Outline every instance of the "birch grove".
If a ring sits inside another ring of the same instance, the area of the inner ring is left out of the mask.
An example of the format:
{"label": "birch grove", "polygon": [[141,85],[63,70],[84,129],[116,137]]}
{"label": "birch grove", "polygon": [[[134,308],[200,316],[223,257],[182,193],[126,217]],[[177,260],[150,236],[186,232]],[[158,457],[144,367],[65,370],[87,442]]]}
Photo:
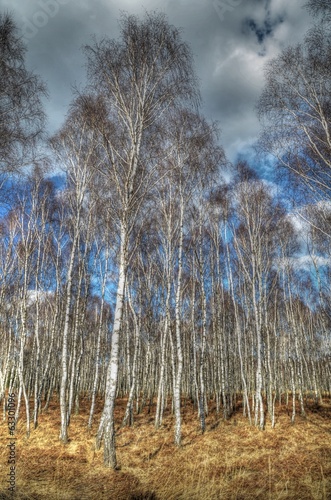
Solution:
{"label": "birch grove", "polygon": [[[207,432],[208,414],[227,421],[238,411],[260,430],[277,425],[277,412],[285,405],[292,423],[310,407],[331,397],[330,282],[331,275],[329,153],[330,104],[324,91],[327,69],[321,59],[311,61],[301,47],[283,53],[268,69],[266,86],[259,105],[260,115],[274,124],[264,132],[260,145],[273,151],[289,173],[287,184],[300,177],[305,195],[292,210],[283,189],[273,189],[245,162],[230,165],[220,144],[218,126],[203,117],[191,53],[180,32],[160,14],[148,14],[142,19],[124,14],[121,19],[119,40],[105,38],[85,48],[89,85],[76,93],[62,128],[48,141],[49,157],[46,163],[35,151],[44,115],[38,101],[45,89],[38,79],[33,79],[26,95],[35,94],[37,115],[29,135],[21,135],[19,147],[7,139],[0,143],[1,184],[0,247],[0,396],[5,420],[7,394],[18,392],[16,419],[24,419],[27,437],[37,428],[40,416],[53,401],[59,412],[59,439],[66,445],[70,436],[70,418],[88,400],[87,432],[95,432],[96,448],[103,446],[105,466],[117,469],[116,434],[121,426],[135,426],[135,416],[145,410],[151,414],[151,424],[161,431],[166,410],[173,413],[174,446],[181,447],[183,406],[191,403],[199,432]],[[7,59],[15,77],[15,61],[22,61],[21,47],[9,18],[0,17],[0,27],[9,23],[14,46]],[[283,138],[290,115],[292,138],[300,136],[296,149],[284,150]],[[31,168],[17,177],[8,173],[22,166],[22,149],[30,153]],[[119,422],[116,412],[118,399],[125,400],[125,412]],[[288,65],[295,76],[288,87]],[[0,83],[0,105],[6,88]],[[292,61],[302,61],[304,72]],[[306,42],[311,50],[312,37]]]}

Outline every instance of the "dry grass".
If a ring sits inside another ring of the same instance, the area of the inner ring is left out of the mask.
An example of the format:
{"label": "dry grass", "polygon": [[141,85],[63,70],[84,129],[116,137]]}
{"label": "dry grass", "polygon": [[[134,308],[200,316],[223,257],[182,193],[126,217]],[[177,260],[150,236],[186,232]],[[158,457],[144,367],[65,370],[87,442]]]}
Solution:
{"label": "dry grass", "polygon": [[[326,500],[331,498],[331,404],[309,411],[306,421],[299,417],[294,427],[290,423],[290,418],[284,410],[278,416],[276,428],[271,430],[269,422],[263,433],[250,425],[239,413],[227,422],[217,421],[212,411],[207,420],[207,432],[201,436],[196,415],[188,404],[183,411],[183,446],[177,450],[173,444],[173,416],[167,413],[162,429],[156,431],[153,426],[153,414],[145,413],[136,417],[134,427],[119,429],[117,435],[118,458],[121,469],[115,472],[102,466],[103,452],[94,452],[94,437],[100,412],[90,436],[87,431],[88,401],[82,403],[81,415],[73,416],[69,429],[70,441],[68,445],[61,445],[58,440],[59,426],[58,404],[54,402],[49,411],[41,415],[39,427],[26,439],[23,419],[18,425],[16,454],[17,462],[16,493],[14,499],[85,500],[93,499],[140,500],[248,499],[307,499]],[[6,475],[8,471],[6,442],[8,437],[7,425],[4,421],[0,426],[0,435],[3,445],[0,451],[0,499],[14,498],[6,493]],[[119,425],[125,408],[125,401],[118,401],[117,416]]]}

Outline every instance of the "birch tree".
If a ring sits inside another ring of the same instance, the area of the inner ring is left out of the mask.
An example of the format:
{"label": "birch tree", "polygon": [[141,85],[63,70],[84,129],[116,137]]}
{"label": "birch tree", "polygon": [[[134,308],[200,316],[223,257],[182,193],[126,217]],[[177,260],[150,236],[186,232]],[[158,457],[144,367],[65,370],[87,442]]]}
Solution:
{"label": "birch tree", "polygon": [[102,118],[95,125],[99,129],[104,158],[104,166],[100,171],[109,190],[108,205],[117,226],[119,251],[118,268],[118,281],[110,360],[107,375],[105,403],[97,438],[97,448],[104,437],[104,461],[106,465],[116,469],[117,463],[115,445],[114,411],[117,385],[119,348],[128,262],[130,255],[130,239],[144,196],[153,180],[155,159],[148,157],[148,150],[154,139],[152,132],[165,109],[184,99],[192,100],[197,94],[190,52],[186,44],[182,41],[179,30],[169,25],[164,15],[146,15],[142,21],[134,16],[123,15],[120,25],[121,38],[117,41],[105,38],[86,48],[89,79],[93,87],[89,91],[102,97]]}
{"label": "birch tree", "polygon": [[23,43],[18,29],[11,15],[5,13],[0,15],[0,173],[17,171],[24,166],[31,164],[36,158],[36,147],[43,134],[45,119],[42,103],[42,99],[46,94],[46,88],[40,78],[26,68],[25,59],[26,48]]}
{"label": "birch tree", "polygon": [[322,0],[311,0],[307,5],[311,12],[315,14],[323,14],[322,18],[308,31],[303,42],[294,46],[287,47],[275,58],[268,63],[265,69],[265,86],[259,100],[258,107],[258,112],[263,128],[260,145],[263,150],[274,155],[280,165],[299,180],[303,186],[307,187],[316,199],[325,198],[330,199],[331,191],[331,164],[330,160],[331,146],[331,136],[330,71],[331,33],[330,4]]}
{"label": "birch tree", "polygon": [[62,168],[66,169],[68,189],[63,196],[66,207],[62,212],[68,226],[69,234],[65,242],[69,247],[69,255],[67,273],[65,282],[64,323],[62,341],[62,356],[61,360],[62,372],[60,390],[61,423],[60,440],[66,444],[68,440],[67,430],[69,417],[68,396],[68,354],[70,319],[73,303],[72,293],[76,260],[83,233],[84,224],[88,225],[88,220],[93,208],[93,199],[89,196],[96,165],[95,143],[93,133],[89,125],[88,116],[83,114],[79,106],[73,106],[72,112],[62,130],[52,138],[51,145],[55,155]]}
{"label": "birch tree", "polygon": [[276,238],[276,213],[280,217],[282,213],[281,207],[273,204],[262,183],[257,181],[242,181],[237,188],[237,216],[240,224],[234,231],[234,246],[239,265],[245,281],[245,289],[243,297],[243,304],[247,314],[254,325],[251,340],[254,346],[253,351],[256,358],[255,393],[255,425],[259,425],[260,429],[264,429],[265,421],[264,417],[263,384],[265,359],[268,354],[266,347],[266,337],[269,326],[268,313],[269,296],[274,286],[274,274],[272,270]]}

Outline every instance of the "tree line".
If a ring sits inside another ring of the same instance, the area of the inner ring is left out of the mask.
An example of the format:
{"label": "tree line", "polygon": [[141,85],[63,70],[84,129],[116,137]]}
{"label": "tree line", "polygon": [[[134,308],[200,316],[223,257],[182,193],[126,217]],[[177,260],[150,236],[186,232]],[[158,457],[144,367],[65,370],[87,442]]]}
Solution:
{"label": "tree line", "polygon": [[[105,38],[85,47],[88,86],[76,92],[63,126],[50,140],[43,135],[45,119],[41,101],[47,90],[41,80],[25,68],[23,45],[10,14],[0,15],[1,211],[0,280],[0,397],[5,418],[7,393],[17,392],[16,420],[24,407],[27,436],[38,424],[39,415],[55,397],[61,418],[59,439],[67,443],[72,413],[78,411],[83,396],[88,398],[90,409],[87,427],[92,428],[97,398],[103,398],[104,406],[96,437],[96,448],[103,444],[105,465],[117,468],[114,411],[118,396],[128,401],[122,425],[134,425],[134,416],[148,406],[159,429],[166,407],[174,412],[174,443],[180,447],[182,410],[185,401],[192,401],[203,433],[206,428],[206,417],[212,408],[226,420],[240,407],[251,423],[264,430],[267,418],[275,426],[277,404],[287,404],[293,423],[298,410],[304,417],[309,400],[317,404],[331,395],[330,290],[330,117],[329,58],[330,52],[330,8],[325,1],[310,0],[308,7],[318,19],[302,44],[285,50],[266,67],[266,83],[257,108],[264,126],[258,150],[276,156],[275,165],[284,175],[277,192],[244,161],[230,165],[219,142],[219,128],[201,115],[200,96],[189,47],[163,14],[146,14],[143,19],[124,14],[121,19],[119,40]],[[284,186],[302,195],[294,218]],[[49,174],[50,167],[61,173],[58,183]],[[42,154],[47,144],[49,155]]]}

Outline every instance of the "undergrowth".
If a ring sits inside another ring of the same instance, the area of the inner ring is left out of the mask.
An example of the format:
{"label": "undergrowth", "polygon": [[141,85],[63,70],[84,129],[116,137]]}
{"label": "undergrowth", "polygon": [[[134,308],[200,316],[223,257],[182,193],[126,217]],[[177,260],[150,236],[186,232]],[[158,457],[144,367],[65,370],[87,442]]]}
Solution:
{"label": "undergrowth", "polygon": [[120,470],[114,471],[103,467],[103,452],[94,450],[94,440],[102,406],[100,400],[92,431],[87,430],[89,402],[85,399],[81,405],[80,415],[72,415],[69,431],[70,442],[64,446],[58,439],[60,422],[58,402],[54,401],[47,412],[40,415],[38,429],[32,430],[29,440],[25,436],[25,425],[23,417],[18,423],[16,435],[16,491],[14,496],[7,492],[8,456],[8,429],[6,421],[0,424],[0,434],[2,445],[0,452],[0,496],[2,500],[13,498],[28,500],[104,500],[171,500],[268,499],[272,500],[291,499],[303,500],[307,499],[326,500],[331,498],[331,403],[308,409],[306,418],[297,417],[294,426],[284,408],[278,408],[276,428],[272,429],[268,421],[265,431],[260,431],[238,412],[229,421],[224,421],[212,411],[207,418],[207,431],[201,435],[195,409],[188,404],[183,407],[183,438],[181,448],[177,449],[173,443],[173,429],[174,419],[170,412],[166,412],[162,427],[158,431],[154,427],[153,412],[148,413],[148,409],[136,416],[133,427],[120,428],[126,401],[119,399],[116,410],[117,424],[117,451]]}

